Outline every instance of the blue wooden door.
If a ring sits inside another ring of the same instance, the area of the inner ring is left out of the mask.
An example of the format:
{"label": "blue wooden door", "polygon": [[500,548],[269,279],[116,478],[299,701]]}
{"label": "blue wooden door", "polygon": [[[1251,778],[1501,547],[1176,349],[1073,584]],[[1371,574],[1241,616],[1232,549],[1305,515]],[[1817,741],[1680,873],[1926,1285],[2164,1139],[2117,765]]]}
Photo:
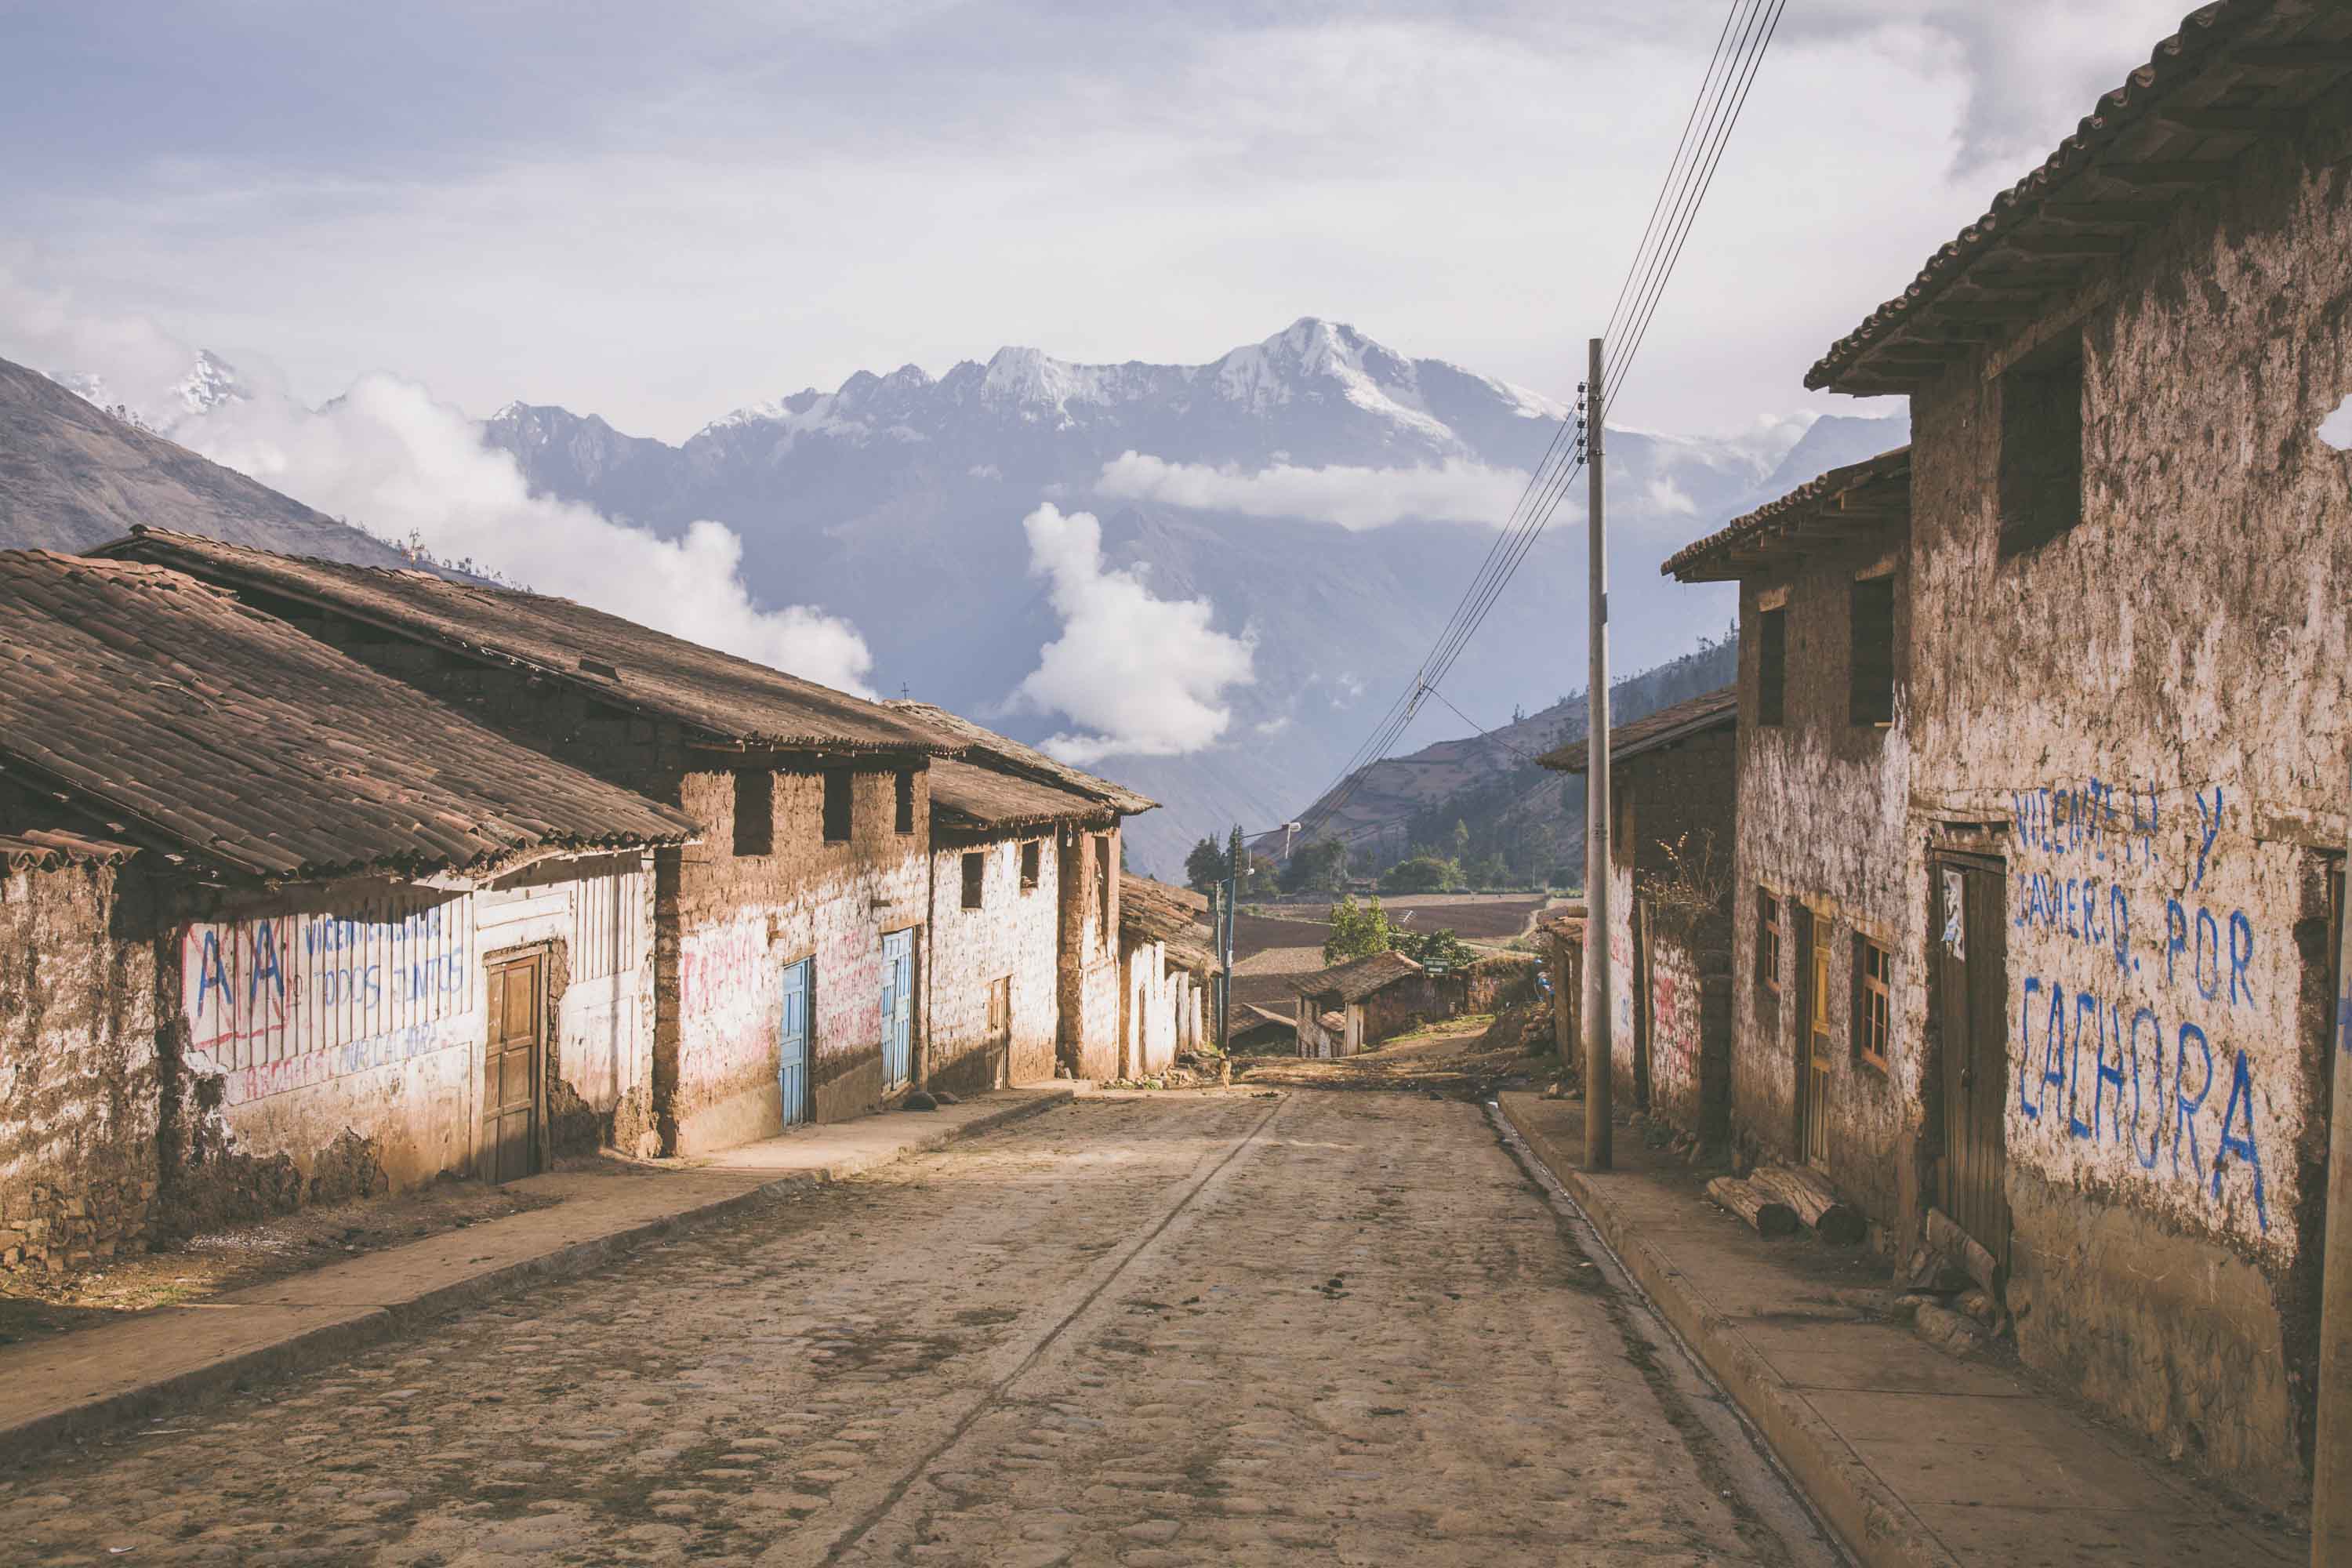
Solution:
{"label": "blue wooden door", "polygon": [[883,941],[884,974],[881,996],[885,1082],[886,1093],[906,1084],[911,1077],[911,1016],[913,983],[912,930],[885,934]]}
{"label": "blue wooden door", "polygon": [[811,1025],[812,959],[804,959],[783,971],[779,1033],[779,1086],[782,1125],[790,1128],[809,1119],[808,1073]]}

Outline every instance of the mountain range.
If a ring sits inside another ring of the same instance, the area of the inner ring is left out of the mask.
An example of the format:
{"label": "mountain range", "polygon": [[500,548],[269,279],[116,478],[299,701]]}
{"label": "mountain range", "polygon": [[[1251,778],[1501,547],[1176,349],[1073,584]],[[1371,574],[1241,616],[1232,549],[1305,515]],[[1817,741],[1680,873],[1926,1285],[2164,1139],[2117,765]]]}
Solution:
{"label": "mountain range", "polygon": [[[1158,600],[1204,601],[1214,630],[1246,641],[1251,674],[1218,695],[1227,717],[1214,742],[1180,755],[1108,751],[1088,763],[1164,803],[1132,826],[1132,854],[1145,868],[1171,873],[1197,837],[1291,820],[1321,793],[1423,660],[1570,410],[1563,401],[1436,359],[1407,357],[1346,325],[1310,318],[1203,364],[1078,364],[1012,346],[935,377],[912,365],[749,404],[676,444],[622,432],[593,413],[510,402],[478,427],[484,447],[511,458],[532,495],[573,502],[669,540],[710,519],[741,540],[740,574],[760,604],[814,605],[853,623],[874,653],[873,688],[931,700],[1032,742],[1073,728],[1020,691],[1066,621],[1023,524],[1044,503],[1099,517],[1104,570],[1130,573]],[[332,559],[411,564],[387,542],[182,448],[243,405],[236,372],[205,353],[171,387],[144,389],[144,423],[101,413],[117,391],[57,369],[54,380],[0,362],[0,543],[82,548],[143,521]],[[1728,439],[1610,428],[1613,660],[1628,672],[1676,658],[1733,619],[1730,590],[1664,582],[1656,563],[1675,548],[1819,472],[1907,439],[1902,420],[1828,416],[1771,423]],[[1408,742],[1494,726],[1517,709],[1548,710],[1581,684],[1585,564],[1580,483],[1496,603]]]}

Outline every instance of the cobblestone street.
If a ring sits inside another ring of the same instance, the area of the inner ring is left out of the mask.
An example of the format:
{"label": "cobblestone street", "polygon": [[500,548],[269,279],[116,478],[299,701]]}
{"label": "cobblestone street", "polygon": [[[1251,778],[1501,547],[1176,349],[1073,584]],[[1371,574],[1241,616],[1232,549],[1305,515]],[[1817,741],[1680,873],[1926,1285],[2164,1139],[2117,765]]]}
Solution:
{"label": "cobblestone street", "polygon": [[0,1479],[0,1537],[10,1563],[513,1564],[563,1563],[1125,1564],[1244,1563],[1825,1563],[1785,1497],[1633,1325],[1637,1313],[1575,1241],[1473,1104],[1406,1095],[1298,1091],[1281,1099],[1229,1095],[1102,1097],[683,1236],[601,1272],[442,1320],[338,1368],[260,1390]]}

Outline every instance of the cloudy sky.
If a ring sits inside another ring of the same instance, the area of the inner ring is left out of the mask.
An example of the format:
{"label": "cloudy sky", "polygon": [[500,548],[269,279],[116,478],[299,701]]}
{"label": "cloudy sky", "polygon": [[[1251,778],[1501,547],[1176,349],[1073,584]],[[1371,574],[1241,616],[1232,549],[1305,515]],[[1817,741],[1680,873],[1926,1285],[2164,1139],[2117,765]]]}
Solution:
{"label": "cloudy sky", "polygon": [[[954,4],[942,0],[499,4],[1,0],[0,132],[16,154],[0,163],[0,297],[109,320],[142,317],[316,403],[387,370],[478,416],[515,396],[604,413],[625,429],[677,439],[731,406],[908,361],[936,371],[1013,342],[1076,359],[1202,361],[1307,313],[1349,321],[1392,346],[1564,394],[1615,290],[1724,16],[1720,0],[1591,4]],[[2178,20],[2185,0],[1793,0],[1619,416],[1631,424],[1711,434],[1810,405],[1801,370],[2049,147]]]}

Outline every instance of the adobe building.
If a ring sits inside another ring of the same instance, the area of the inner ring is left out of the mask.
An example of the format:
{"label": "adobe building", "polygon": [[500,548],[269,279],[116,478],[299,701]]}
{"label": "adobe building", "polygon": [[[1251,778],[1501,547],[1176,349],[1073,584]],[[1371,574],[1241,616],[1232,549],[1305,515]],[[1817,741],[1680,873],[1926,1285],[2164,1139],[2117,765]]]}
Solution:
{"label": "adobe building", "polygon": [[[1633,1107],[1660,1116],[1710,1145],[1727,1136],[1734,1026],[1732,911],[1738,879],[1738,689],[1736,685],[1688,700],[1611,730],[1611,804],[1613,816],[1611,952],[1620,1026],[1612,1033],[1612,1076]],[[1579,741],[1538,757],[1546,768],[1581,774],[1588,766],[1588,749]]]}
{"label": "adobe building", "polygon": [[1121,1013],[1118,1078],[1137,1080],[1163,1072],[1181,1055],[1199,1050],[1206,1036],[1206,998],[1215,964],[1208,949],[1208,900],[1202,893],[1129,873],[1122,877],[1120,913]]}
{"label": "adobe building", "polygon": [[909,1089],[921,1028],[919,969],[930,879],[929,761],[973,748],[912,716],[560,599],[399,571],[282,556],[190,535],[143,528],[98,554],[168,565],[233,590],[241,600],[509,735],[680,811],[704,829],[699,841],[657,853],[654,869],[656,1020],[653,1084],[663,1149],[686,1155],[772,1135],[797,1121],[840,1120],[877,1110]]}
{"label": "adobe building", "polygon": [[1300,1057],[1334,1059],[1353,1056],[1431,1019],[1451,1015],[1445,999],[1423,966],[1402,952],[1389,950],[1337,964],[1291,982],[1297,998],[1297,1047]]}
{"label": "adobe building", "polygon": [[[1810,387],[1911,397],[1907,593],[1911,658],[1874,793],[1781,800],[1867,886],[1892,939],[1890,1114],[1916,1130],[1916,1152],[1895,1170],[1995,1259],[2022,1359],[2261,1501],[2297,1506],[2310,1478],[2337,875],[2347,834],[2343,762],[2352,742],[2352,455],[2319,433],[2352,395],[2352,342],[2343,306],[2352,237],[2352,9],[2286,0],[2234,0],[2199,10],[2065,142],[1810,371]],[[1743,835],[1771,821],[1769,776],[1743,775]]]}
{"label": "adobe building", "polygon": [[0,914],[9,958],[0,983],[0,1267],[71,1268],[146,1242],[162,1203],[177,1224],[205,1223],[412,1184],[446,1172],[509,1180],[565,1150],[635,1144],[650,1127],[654,1065],[652,860],[693,837],[691,818],[499,736],[204,583],[156,566],[28,552],[0,552]]}

